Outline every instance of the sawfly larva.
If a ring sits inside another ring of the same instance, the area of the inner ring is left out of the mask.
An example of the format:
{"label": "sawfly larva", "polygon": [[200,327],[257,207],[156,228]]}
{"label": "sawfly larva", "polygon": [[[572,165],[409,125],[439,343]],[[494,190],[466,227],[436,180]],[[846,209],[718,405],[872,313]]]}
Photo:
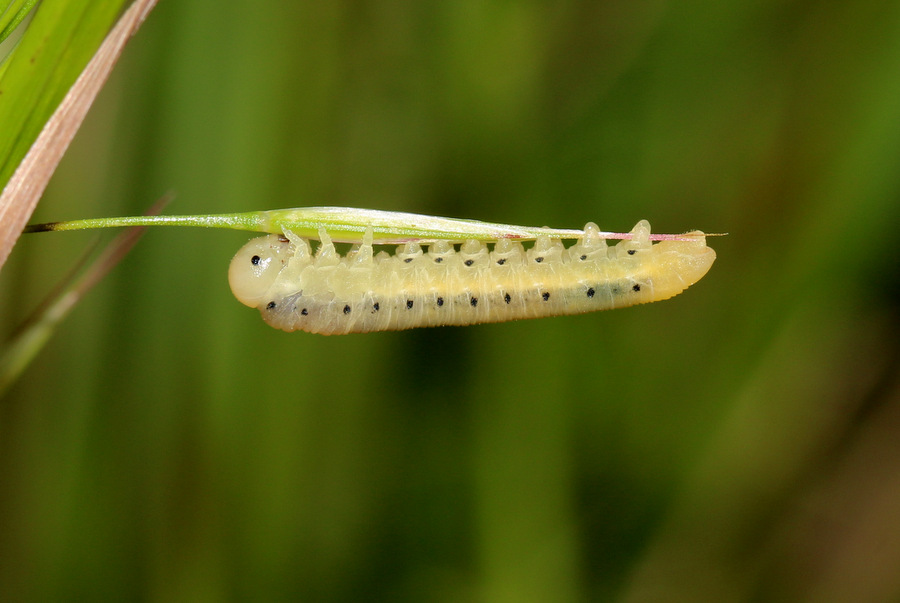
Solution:
{"label": "sawfly larva", "polygon": [[258,308],[267,324],[285,331],[299,330],[327,335],[406,329],[430,326],[465,325],[584,313],[664,300],[685,290],[704,276],[717,256],[706,244],[704,232],[694,231],[674,240],[651,243],[649,222],[640,221],[631,232],[631,238],[610,246],[594,223],[587,224],[580,239],[567,249],[558,237],[538,236],[530,250],[512,238],[500,238],[490,250],[484,242],[468,239],[457,249],[451,241],[441,240],[430,243],[426,252],[419,243],[411,242],[398,246],[394,256],[384,251],[374,254],[372,229],[344,257],[339,254],[324,229],[319,229],[320,246],[314,255],[307,240],[285,229],[284,236],[270,235],[251,240],[232,259],[228,278],[234,295],[245,305]]}

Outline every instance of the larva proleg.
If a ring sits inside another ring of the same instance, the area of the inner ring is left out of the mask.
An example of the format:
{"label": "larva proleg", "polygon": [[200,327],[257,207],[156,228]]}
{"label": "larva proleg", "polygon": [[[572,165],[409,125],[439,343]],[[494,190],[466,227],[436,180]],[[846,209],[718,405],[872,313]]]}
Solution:
{"label": "larva proleg", "polygon": [[587,225],[581,238],[567,249],[559,239],[541,235],[527,252],[520,242],[501,238],[490,250],[485,243],[467,239],[457,251],[449,241],[437,241],[424,250],[417,242],[400,245],[393,256],[383,252],[374,255],[371,230],[345,257],[339,254],[323,229],[318,251],[313,256],[307,240],[286,231],[285,236],[271,235],[250,240],[234,257],[229,270],[230,285],[239,302],[259,309],[266,323],[286,331],[302,330],[322,334],[340,334],[405,329],[429,326],[462,325],[584,313],[664,300],[681,292],[704,276],[717,256],[697,230],[680,239],[651,243],[649,223],[640,221],[631,232],[631,238],[610,246],[593,223]]}

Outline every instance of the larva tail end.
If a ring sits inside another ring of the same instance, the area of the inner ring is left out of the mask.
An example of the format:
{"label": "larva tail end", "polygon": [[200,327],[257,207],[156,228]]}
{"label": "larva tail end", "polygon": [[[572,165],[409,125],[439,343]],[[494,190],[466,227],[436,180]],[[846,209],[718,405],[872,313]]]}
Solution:
{"label": "larva tail end", "polygon": [[654,283],[655,301],[667,299],[680,293],[703,278],[710,269],[716,258],[716,252],[706,245],[704,232],[693,231],[681,236],[689,238],[689,240],[664,240],[655,245],[653,268],[656,275],[653,279]]}
{"label": "larva tail end", "polygon": [[693,240],[681,242],[681,248],[683,252],[683,260],[686,270],[686,276],[692,285],[701,279],[709,270],[717,257],[715,251],[706,245],[706,235],[700,231],[693,231],[686,233]]}

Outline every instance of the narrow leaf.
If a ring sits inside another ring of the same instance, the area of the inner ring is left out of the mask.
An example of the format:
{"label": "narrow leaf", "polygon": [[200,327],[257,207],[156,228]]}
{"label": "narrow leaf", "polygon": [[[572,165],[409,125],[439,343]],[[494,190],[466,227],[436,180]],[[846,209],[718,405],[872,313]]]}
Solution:
{"label": "narrow leaf", "polygon": [[137,0],[122,16],[51,117],[0,195],[0,268],[4,264],[14,244],[35,208],[48,182],[65,151],[81,124],[90,106],[105,82],[127,41],[137,30],[149,12],[156,5],[156,0]]}

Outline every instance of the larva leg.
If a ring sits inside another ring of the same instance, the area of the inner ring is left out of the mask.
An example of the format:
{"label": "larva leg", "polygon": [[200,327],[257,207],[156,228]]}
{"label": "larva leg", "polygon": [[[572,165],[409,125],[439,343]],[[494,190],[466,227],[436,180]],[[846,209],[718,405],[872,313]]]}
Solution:
{"label": "larva leg", "polygon": [[295,234],[289,229],[283,229],[283,233],[284,237],[288,239],[292,244],[296,246],[301,242],[305,242],[307,240]]}
{"label": "larva leg", "polygon": [[408,242],[397,247],[395,254],[398,260],[403,264],[410,265],[423,256],[422,246],[414,242]]}
{"label": "larva leg", "polygon": [[651,248],[650,234],[651,230],[648,220],[640,220],[631,231],[632,238],[620,241],[614,248],[616,256],[622,258],[624,253],[633,256],[645,252],[649,252]]}
{"label": "larva leg", "polygon": [[491,261],[498,266],[507,266],[507,270],[513,266],[519,266],[525,263],[526,258],[524,248],[520,242],[509,239],[500,239],[495,245],[491,255]]}
{"label": "larva leg", "polygon": [[534,247],[528,253],[528,258],[533,262],[538,264],[545,263],[554,263],[560,261],[565,247],[559,239],[553,239],[548,236],[541,236],[536,239]]}
{"label": "larva leg", "polygon": [[323,227],[318,230],[319,238],[321,242],[315,257],[315,263],[317,267],[334,266],[339,264],[341,260],[341,256],[337,252],[331,238],[327,233]]}
{"label": "larva leg", "polygon": [[608,245],[605,239],[601,237],[599,228],[596,224],[591,222],[585,225],[583,237],[566,251],[571,262],[593,262],[598,260],[607,258],[608,252]]}
{"label": "larva leg", "polygon": [[293,251],[292,256],[288,259],[282,272],[271,293],[273,295],[287,295],[291,288],[290,283],[297,282],[304,270],[313,263],[313,258],[310,246],[308,240],[299,236],[287,229],[284,229],[284,237],[288,240]]}
{"label": "larva leg", "polygon": [[373,260],[374,248],[373,250],[374,232],[373,227],[368,227],[365,232],[358,257],[361,262],[365,262],[367,264],[371,264]]}
{"label": "larva leg", "polygon": [[294,258],[301,260],[305,263],[303,264],[309,263],[312,256],[308,240],[297,235],[287,229],[283,229],[284,236],[290,242],[294,249]]}
{"label": "larva leg", "polygon": [[352,258],[352,263],[354,267],[371,267],[373,263],[373,251],[374,231],[370,226],[366,230],[361,244],[354,247],[350,254],[348,252],[348,259]]}

